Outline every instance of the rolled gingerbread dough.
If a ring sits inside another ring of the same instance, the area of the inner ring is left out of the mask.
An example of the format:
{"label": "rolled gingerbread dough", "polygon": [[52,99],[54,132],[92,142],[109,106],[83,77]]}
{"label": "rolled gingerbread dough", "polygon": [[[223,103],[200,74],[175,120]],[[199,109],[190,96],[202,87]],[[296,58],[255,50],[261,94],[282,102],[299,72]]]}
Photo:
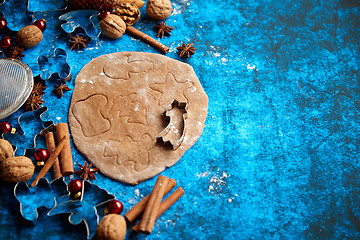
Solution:
{"label": "rolled gingerbread dough", "polygon": [[[158,54],[134,52],[118,52],[97,57],[84,66],[75,80],[75,85],[69,111],[69,124],[73,140],[76,146],[103,174],[122,182],[134,185],[156,175],[177,162],[181,157],[199,138],[203,130],[207,114],[208,98],[191,66]],[[175,142],[183,137],[178,148],[174,150],[170,143]],[[169,131],[166,137],[161,138],[157,137],[166,127]],[[182,108],[176,104],[169,108],[175,101],[187,107]]]}

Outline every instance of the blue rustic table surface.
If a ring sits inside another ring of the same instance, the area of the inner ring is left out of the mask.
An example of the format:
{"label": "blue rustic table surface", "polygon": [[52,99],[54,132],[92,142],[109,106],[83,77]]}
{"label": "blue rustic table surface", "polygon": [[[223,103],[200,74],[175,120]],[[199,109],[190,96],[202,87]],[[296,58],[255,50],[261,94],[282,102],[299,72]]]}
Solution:
{"label": "blue rustic table surface", "polygon": [[[176,180],[185,191],[185,195],[157,220],[152,235],[147,236],[128,233],[128,239],[360,239],[360,156],[359,120],[360,102],[359,74],[360,0],[279,1],[251,0],[172,0],[173,13],[165,22],[175,28],[170,36],[158,40],[171,48],[166,56],[188,63],[193,67],[209,98],[208,115],[203,133],[198,142],[172,167],[162,173]],[[67,10],[40,12],[63,7],[54,0],[28,0],[34,14],[27,14],[29,19],[23,18],[26,1],[19,5],[19,0],[6,0],[4,14],[15,30],[29,24],[32,20],[44,18],[48,21],[43,41],[35,47],[25,51],[23,61],[34,68],[40,55],[51,56],[57,47],[67,51],[72,78],[68,84],[73,90],[75,78],[83,66],[92,59],[104,54],[121,51],[159,52],[146,44],[127,35],[117,40],[111,40],[103,36],[91,39],[86,49],[69,51],[68,36],[60,27],[63,22],[57,18]],[[22,219],[19,210],[19,204],[13,195],[13,186],[0,182],[0,234],[3,239],[86,239],[86,229],[83,223],[74,226],[69,223],[66,215],[47,216],[48,209],[39,209],[39,218],[33,222]],[[135,186],[124,185],[97,173],[97,180],[92,181],[124,203],[125,213],[144,196],[148,194],[155,182],[155,177]],[[58,80],[50,79],[45,82],[48,87],[43,99],[47,108],[45,119],[60,122],[66,122],[72,91],[66,92],[60,100],[51,91]],[[155,38],[156,34],[152,29],[156,22],[148,18],[143,7],[141,20],[133,26]],[[187,60],[178,58],[176,47],[182,42],[186,43],[193,42],[197,53]],[[16,120],[24,110],[20,110],[4,120],[19,128]],[[85,158],[73,147],[73,156],[75,163],[83,164]],[[29,122],[22,125],[25,134],[34,128],[33,123]],[[20,140],[13,145],[21,145],[24,141]]]}

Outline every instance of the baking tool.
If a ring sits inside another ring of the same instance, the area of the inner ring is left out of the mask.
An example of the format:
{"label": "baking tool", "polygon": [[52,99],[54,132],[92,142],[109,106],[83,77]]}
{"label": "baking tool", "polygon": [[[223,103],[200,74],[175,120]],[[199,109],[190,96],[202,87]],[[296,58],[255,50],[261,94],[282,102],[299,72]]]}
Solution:
{"label": "baking tool", "polygon": [[[157,135],[156,136],[157,139],[165,143],[163,144],[165,145],[171,145],[174,151],[175,150],[181,145],[184,140],[186,130],[187,108],[187,103],[183,102],[179,102],[175,99],[171,104],[165,105],[166,115],[168,119],[169,123],[163,131]],[[177,124],[179,120],[176,116],[176,113],[175,115],[171,114],[171,112],[174,108],[183,109],[182,120],[181,118],[183,125],[182,130],[181,137],[177,139],[172,139],[173,136],[175,131],[179,131],[179,129],[177,129],[175,125]]]}
{"label": "baking tool", "polygon": [[[46,106],[42,108],[22,114],[18,119],[19,128],[16,134],[6,133],[2,135],[4,139],[8,140],[11,143],[17,143],[15,150],[15,155],[21,156],[22,155],[27,155],[29,156],[34,154],[36,147],[36,143],[37,139],[43,131],[45,131],[53,126],[53,121],[45,121],[42,119],[43,115],[47,110]],[[25,132],[23,129],[24,124],[32,127],[25,128],[29,131]]]}
{"label": "baking tool", "polygon": [[62,29],[67,33],[69,34],[74,32],[77,28],[83,29],[84,33],[88,36],[92,38],[99,37],[101,33],[101,31],[98,18],[99,12],[94,10],[79,10],[70,12],[64,14],[59,17],[59,20],[66,21],[66,23],[61,24]]}
{"label": "baking tool", "polygon": [[30,221],[34,221],[39,217],[38,210],[39,207],[44,207],[48,209],[54,208],[56,204],[68,200],[67,186],[63,177],[50,182],[45,178],[39,179],[34,187],[30,187],[26,182],[20,182],[15,185],[14,190],[14,195],[20,204],[20,212],[22,216],[26,219]]}
{"label": "baking tool", "polygon": [[[31,16],[28,14],[26,0],[4,0],[0,5],[0,17],[2,17],[6,19],[8,28],[14,31],[19,31],[23,26],[30,25],[32,20]],[[14,12],[21,13],[23,14],[13,14]]]}
{"label": "baking tool", "polygon": [[21,216],[30,221],[34,221],[39,217],[38,210],[39,207],[44,207],[50,209],[46,215],[51,216],[58,214],[67,214],[69,215],[68,219],[71,224],[77,225],[84,221],[87,231],[87,238],[90,239],[95,235],[96,228],[101,219],[105,215],[104,210],[110,201],[116,198],[107,192],[107,191],[88,181],[83,181],[83,186],[80,199],[74,201],[67,189],[67,185],[64,176],[49,183],[49,181],[45,178],[41,178],[34,187],[29,187],[28,183],[22,182],[17,183],[14,188],[14,195],[20,204],[20,210]]}
{"label": "baking tool", "polygon": [[67,7],[67,0],[59,0],[55,1],[51,0],[28,0],[27,3],[27,11],[32,13],[37,12],[44,12],[61,10],[65,10]]}
{"label": "baking tool", "polygon": [[31,69],[25,64],[23,62],[12,59],[0,59],[0,120],[10,115],[19,109],[25,102],[29,96],[32,90],[33,86],[33,77]]}
{"label": "baking tool", "polygon": [[95,234],[96,228],[100,220],[105,208],[109,202],[115,198],[113,195],[109,194],[106,190],[102,189],[86,180],[87,181],[83,181],[83,186],[81,196],[79,200],[70,200],[58,204],[53,208],[49,211],[48,215],[51,216],[58,214],[69,214],[68,219],[71,224],[75,225],[80,224],[83,220],[87,229],[87,238],[92,239]]}
{"label": "baking tool", "polygon": [[54,55],[49,57],[43,55],[38,57],[37,61],[40,69],[40,75],[41,79],[46,80],[50,79],[52,77],[69,80],[71,77],[71,70],[69,65],[67,61],[67,54],[65,50],[60,48],[56,48],[54,51]]}

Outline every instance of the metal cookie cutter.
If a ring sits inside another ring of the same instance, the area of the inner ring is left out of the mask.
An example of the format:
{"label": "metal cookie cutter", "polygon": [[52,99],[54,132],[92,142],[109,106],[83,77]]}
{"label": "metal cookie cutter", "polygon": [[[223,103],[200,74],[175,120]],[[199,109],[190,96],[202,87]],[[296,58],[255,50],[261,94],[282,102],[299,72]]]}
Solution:
{"label": "metal cookie cutter", "polygon": [[[43,107],[34,111],[26,112],[19,116],[18,120],[18,124],[20,129],[15,134],[9,133],[2,133],[3,138],[7,140],[11,143],[20,143],[21,146],[15,146],[15,155],[30,155],[35,151],[37,138],[42,134],[40,133],[46,129],[50,128],[55,124],[51,121],[47,121],[43,120],[43,116],[47,110],[47,107]],[[34,127],[27,127],[25,131],[22,126],[26,125],[26,123]]]}
{"label": "metal cookie cutter", "polygon": [[100,215],[103,211],[108,202],[116,198],[105,190],[100,188],[96,185],[91,183],[86,179],[83,183],[82,193],[80,199],[76,200],[70,200],[58,204],[48,212],[48,216],[52,216],[58,214],[67,214],[69,215],[68,219],[71,224],[75,225],[79,224],[84,221],[87,231],[87,238],[92,239],[95,234],[97,226],[100,220]]}
{"label": "metal cookie cutter", "polygon": [[[163,131],[157,135],[156,134],[156,138],[160,141],[164,142],[165,145],[171,145],[173,149],[173,150],[177,150],[183,142],[184,140],[186,130],[187,108],[187,103],[185,102],[179,102],[175,99],[171,104],[165,105],[166,115],[169,122],[169,123]],[[179,135],[179,129],[176,127],[180,127],[182,131],[181,136],[182,137],[178,137]],[[182,111],[175,113],[175,109],[181,110]],[[182,117],[179,117],[179,113],[181,113]],[[181,126],[176,126],[179,125]]]}
{"label": "metal cookie cutter", "polygon": [[20,204],[20,212],[23,218],[30,221],[35,221],[39,217],[38,210],[39,207],[44,207],[50,209],[56,206],[57,202],[61,200],[61,195],[63,197],[69,195],[66,189],[67,187],[63,177],[62,177],[49,183],[46,178],[41,178],[34,187],[29,187],[26,182],[20,182],[15,185],[14,190],[14,195]]}
{"label": "metal cookie cutter", "polygon": [[98,186],[87,181],[83,181],[83,185],[81,197],[79,200],[73,200],[70,194],[67,190],[67,185],[64,176],[49,183],[47,179],[41,178],[34,187],[30,188],[27,183],[23,182],[17,183],[14,188],[14,194],[20,205],[20,214],[26,219],[30,221],[34,221],[39,217],[38,208],[43,207],[50,209],[46,216],[52,216],[58,214],[67,214],[69,215],[68,219],[71,224],[77,225],[84,221],[87,231],[87,238],[90,239],[95,235],[96,228],[100,220],[101,214],[107,205],[107,203],[116,198],[105,190],[98,187]]}
{"label": "metal cookie cutter", "polygon": [[43,55],[38,57],[37,61],[40,68],[40,75],[41,79],[46,80],[50,79],[52,77],[69,80],[71,77],[71,71],[70,66],[67,61],[67,54],[65,50],[60,48],[56,48],[54,51],[54,56],[50,57],[44,56]]}
{"label": "metal cookie cutter", "polygon": [[[67,0],[59,0],[55,1],[51,0],[47,0],[44,4],[39,4],[39,1],[33,0],[28,0],[27,3],[27,11],[32,13],[37,12],[48,12],[53,11],[66,10],[67,8]],[[44,10],[44,6],[48,8],[46,8]]]}
{"label": "metal cookie cutter", "polygon": [[[31,16],[28,14],[26,0],[4,0],[0,5],[0,17],[4,17],[6,19],[8,28],[12,30],[14,32],[19,31],[23,26],[30,25],[30,24],[32,20]],[[19,14],[14,14],[14,13],[18,13]]]}
{"label": "metal cookie cutter", "polygon": [[70,12],[64,14],[59,17],[59,20],[66,21],[66,23],[61,24],[62,29],[67,33],[70,34],[74,32],[75,30],[79,28],[83,30],[86,35],[92,38],[99,37],[101,33],[101,30],[99,26],[99,22],[98,18],[99,12],[94,10],[79,10]]}

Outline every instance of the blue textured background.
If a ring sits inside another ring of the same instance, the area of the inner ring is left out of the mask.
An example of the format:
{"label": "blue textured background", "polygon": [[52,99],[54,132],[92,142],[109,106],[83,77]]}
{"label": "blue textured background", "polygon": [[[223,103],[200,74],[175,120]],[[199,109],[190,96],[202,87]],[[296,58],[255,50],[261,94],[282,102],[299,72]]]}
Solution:
{"label": "blue textured background", "polygon": [[[360,95],[359,62],[360,0],[303,1],[231,0],[172,0],[174,11],[166,22],[175,29],[170,37],[159,40],[171,48],[167,56],[179,60],[175,49],[182,42],[193,42],[197,49],[195,55],[184,61],[192,65],[209,97],[209,111],[205,129],[200,139],[177,164],[162,173],[173,178],[185,189],[185,195],[156,222],[153,233],[149,237],[128,235],[129,239],[360,239],[360,234],[359,127]],[[0,232],[3,239],[80,239],[85,237],[85,225],[71,226],[64,216],[46,217],[44,210],[36,222],[28,222],[21,219],[16,201],[12,196],[12,186],[0,184]],[[68,52],[68,58],[74,79],[82,67],[93,58],[108,53],[119,51],[135,51],[158,52],[142,42],[125,35],[120,39],[113,41],[101,36],[99,40],[93,39],[86,50]],[[57,18],[63,11],[44,14],[38,12],[34,18],[39,19],[44,17],[49,22],[43,41],[37,46],[25,52],[24,62],[30,65],[34,64],[38,55],[49,55],[58,47],[69,50],[66,44],[67,36],[61,29]],[[98,174],[98,179],[94,182],[114,195],[125,204],[125,212],[151,190],[156,179],[151,179],[136,186],[124,185]],[[47,119],[57,122],[67,122],[67,114],[72,92],[65,93],[63,99],[58,99],[50,92],[56,80],[48,80],[44,99],[49,110]],[[157,34],[151,30],[155,23],[147,17],[143,7],[142,18],[134,26],[155,38]],[[76,163],[83,163],[84,159],[75,149],[72,153]],[[15,125],[19,112],[6,119]],[[9,10],[8,16],[17,16],[22,13]],[[23,129],[30,129],[32,124],[26,124]],[[74,88],[72,79],[68,86]],[[42,5],[51,4],[43,0]],[[36,0],[29,0],[33,5]]]}

